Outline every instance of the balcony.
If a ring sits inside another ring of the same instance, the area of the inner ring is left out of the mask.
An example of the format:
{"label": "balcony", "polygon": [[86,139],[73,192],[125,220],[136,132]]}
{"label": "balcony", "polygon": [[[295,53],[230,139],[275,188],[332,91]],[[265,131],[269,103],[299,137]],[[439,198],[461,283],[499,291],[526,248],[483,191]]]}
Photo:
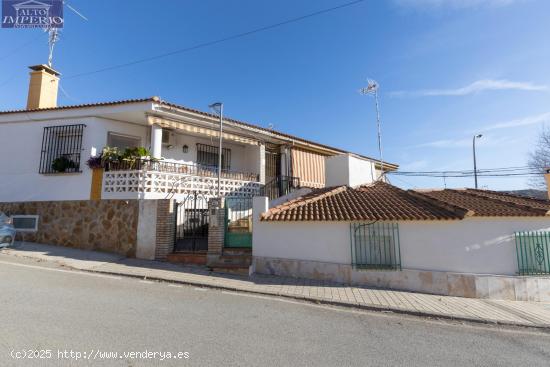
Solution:
{"label": "balcony", "polygon": [[[208,197],[214,197],[217,193],[217,168],[195,164],[187,164],[163,161],[142,160],[135,162],[121,162],[111,163],[106,167],[103,177],[103,186],[102,199],[118,199],[135,198],[150,199],[173,198],[177,199],[193,193],[198,193]],[[261,186],[258,174],[222,170],[220,182],[220,192],[222,196],[237,197],[253,196],[259,194]]]}

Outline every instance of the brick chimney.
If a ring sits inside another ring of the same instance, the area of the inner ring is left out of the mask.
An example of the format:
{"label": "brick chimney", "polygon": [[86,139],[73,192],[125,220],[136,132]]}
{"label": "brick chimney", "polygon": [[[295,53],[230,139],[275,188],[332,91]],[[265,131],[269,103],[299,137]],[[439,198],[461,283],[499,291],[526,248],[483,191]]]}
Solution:
{"label": "brick chimney", "polygon": [[60,73],[46,65],[42,64],[28,67],[31,69],[27,105],[27,109],[39,109],[44,108],[57,107],[57,100],[59,77]]}

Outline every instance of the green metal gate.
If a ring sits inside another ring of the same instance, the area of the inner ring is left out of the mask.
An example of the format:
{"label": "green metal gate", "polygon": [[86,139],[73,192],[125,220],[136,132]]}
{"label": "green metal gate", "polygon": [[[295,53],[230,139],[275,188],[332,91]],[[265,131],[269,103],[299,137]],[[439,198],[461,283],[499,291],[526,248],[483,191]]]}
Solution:
{"label": "green metal gate", "polygon": [[524,232],[515,232],[516,250],[519,272],[520,275],[546,275],[550,274],[550,232],[540,231],[526,231]]}
{"label": "green metal gate", "polygon": [[350,223],[350,231],[352,266],[356,269],[401,270],[401,264],[399,234],[398,223],[374,222],[376,223]]}
{"label": "green metal gate", "polygon": [[252,197],[234,198],[229,197],[225,199],[225,224],[224,247],[231,248],[252,248]]}

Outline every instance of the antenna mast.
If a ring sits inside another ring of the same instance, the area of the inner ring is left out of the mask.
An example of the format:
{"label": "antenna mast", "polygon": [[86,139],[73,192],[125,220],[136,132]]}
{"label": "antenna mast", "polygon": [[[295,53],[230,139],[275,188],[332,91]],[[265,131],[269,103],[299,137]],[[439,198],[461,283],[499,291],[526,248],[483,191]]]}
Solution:
{"label": "antenna mast", "polygon": [[55,44],[58,42],[59,38],[59,32],[58,28],[49,27],[47,28],[48,36],[48,42],[49,50],[48,61],[48,65],[51,69],[52,66],[53,58],[53,53]]}
{"label": "antenna mast", "polygon": [[378,93],[379,85],[376,81],[371,79],[367,79],[368,84],[367,87],[362,88],[358,91],[363,95],[374,95],[375,99],[376,114],[377,122],[378,147],[379,153],[379,158],[381,169],[381,178],[384,174],[384,166],[382,149],[381,132],[380,112],[379,105]]}
{"label": "antenna mast", "polygon": [[[51,69],[53,62],[53,53],[55,45],[59,41],[61,29],[56,27],[54,27],[50,24],[45,30],[48,34],[48,44],[49,48],[48,61],[48,65]],[[70,9],[74,13],[86,21],[89,19],[83,15],[69,4],[65,1],[63,1],[63,5]]]}

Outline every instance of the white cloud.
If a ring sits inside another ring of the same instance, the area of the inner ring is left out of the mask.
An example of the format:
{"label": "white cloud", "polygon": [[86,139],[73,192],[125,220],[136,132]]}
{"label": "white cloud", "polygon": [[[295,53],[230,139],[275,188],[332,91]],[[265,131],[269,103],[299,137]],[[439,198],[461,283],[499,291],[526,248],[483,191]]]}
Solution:
{"label": "white cloud", "polygon": [[414,8],[444,8],[463,9],[468,8],[491,7],[498,7],[507,6],[522,0],[393,0],[394,3],[401,7]]}
{"label": "white cloud", "polygon": [[487,131],[494,130],[511,128],[532,125],[548,122],[550,122],[550,111],[539,115],[529,116],[522,118],[501,122],[485,126],[480,129],[480,131]]}
{"label": "white cloud", "polygon": [[478,93],[489,90],[510,90],[533,91],[544,91],[548,90],[548,86],[544,85],[539,85],[528,82],[517,82],[506,80],[502,80],[483,79],[474,82],[466,86],[454,89],[429,89],[414,91],[398,91],[389,93],[393,96],[463,96]]}
{"label": "white cloud", "polygon": [[444,139],[423,143],[413,146],[416,148],[422,148],[426,147],[435,148],[456,148],[469,146],[471,143],[471,139]]}
{"label": "white cloud", "polygon": [[[428,142],[412,146],[412,148],[439,148],[443,149],[464,148],[472,148],[473,135],[465,138],[463,137],[455,139],[445,139]],[[483,136],[476,145],[482,145],[487,147],[492,146],[502,146],[508,144],[513,144],[518,140],[514,137],[501,137]]]}

